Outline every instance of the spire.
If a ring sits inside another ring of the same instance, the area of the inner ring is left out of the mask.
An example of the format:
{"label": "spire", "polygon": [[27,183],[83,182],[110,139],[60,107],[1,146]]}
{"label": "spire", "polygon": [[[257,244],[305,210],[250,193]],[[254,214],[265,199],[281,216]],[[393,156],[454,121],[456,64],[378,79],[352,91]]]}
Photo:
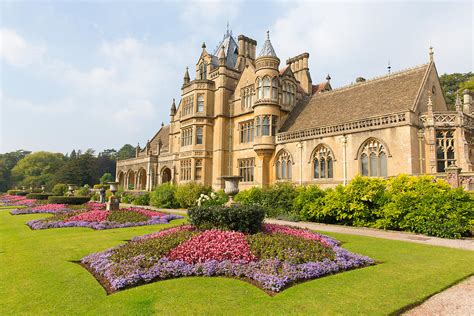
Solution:
{"label": "spire", "polygon": [[184,76],[184,84],[188,84],[190,82],[190,78],[188,70],[188,67],[186,67],[186,70]]}
{"label": "spire", "polygon": [[202,48],[203,50],[206,49],[206,45],[204,41],[202,44]]}
{"label": "spire", "polygon": [[176,114],[176,109],[175,100],[173,97],[173,100],[170,111],[170,115],[173,116]]}
{"label": "spire", "polygon": [[388,60],[388,67],[387,65],[388,74],[391,74],[391,68],[392,68],[390,64],[390,60]]}
{"label": "spire", "polygon": [[431,45],[429,48],[429,56],[430,62],[433,62],[434,60],[434,56],[433,58],[434,54],[433,48]]}
{"label": "spire", "polygon": [[267,56],[276,57],[278,57],[277,56],[271,43],[269,35],[269,31],[267,31],[267,37],[260,52],[259,57]]}
{"label": "spire", "polygon": [[218,57],[220,66],[221,65],[225,65],[226,58],[225,53],[225,47],[221,47],[223,48],[219,51],[219,55]]}

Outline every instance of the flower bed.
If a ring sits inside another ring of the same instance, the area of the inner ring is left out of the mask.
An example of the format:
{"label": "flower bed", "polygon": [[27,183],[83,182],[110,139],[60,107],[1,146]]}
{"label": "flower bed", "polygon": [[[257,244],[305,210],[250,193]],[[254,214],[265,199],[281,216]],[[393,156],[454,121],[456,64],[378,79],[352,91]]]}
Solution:
{"label": "flower bed", "polygon": [[66,211],[68,210],[65,204],[44,204],[46,205],[41,205],[28,208],[18,209],[16,209],[10,212],[13,215],[31,214],[44,213],[53,213],[53,214]]}
{"label": "flower bed", "polygon": [[120,228],[136,226],[140,226],[169,223],[171,220],[183,218],[182,216],[171,214],[160,213],[138,208],[133,208],[123,209],[116,211],[104,211],[105,206],[91,203],[83,210],[64,212],[59,212],[51,217],[43,219],[29,221],[27,224],[31,229],[36,230],[53,228],[72,227],[87,227],[99,230],[105,229]]}
{"label": "flower bed", "polygon": [[7,206],[25,206],[30,207],[36,204],[37,200],[33,199],[27,199],[26,196],[19,196],[7,194],[0,196],[0,203]]}
{"label": "flower bed", "polygon": [[241,279],[258,286],[270,294],[274,294],[296,283],[351,269],[372,265],[374,261],[367,257],[352,253],[340,247],[337,241],[326,236],[309,231],[291,227],[265,224],[261,232],[254,234],[214,229],[208,230],[201,230],[189,225],[185,225],[138,237],[125,244],[84,257],[81,262],[99,281],[109,293],[146,283],[166,279],[189,276],[223,276]]}

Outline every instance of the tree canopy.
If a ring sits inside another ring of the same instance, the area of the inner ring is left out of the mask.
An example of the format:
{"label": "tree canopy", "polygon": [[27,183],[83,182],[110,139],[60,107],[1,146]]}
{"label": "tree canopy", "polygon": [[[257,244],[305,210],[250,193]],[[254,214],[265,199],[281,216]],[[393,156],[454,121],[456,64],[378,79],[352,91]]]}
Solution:
{"label": "tree canopy", "polygon": [[11,171],[14,182],[19,185],[30,186],[51,185],[55,175],[64,164],[64,155],[60,153],[53,153],[42,151],[30,154],[18,161]]}
{"label": "tree canopy", "polygon": [[467,73],[460,73],[444,74],[440,76],[440,80],[444,93],[447,105],[449,109],[454,109],[455,107],[456,94],[459,93],[462,97],[462,93],[464,89],[468,89],[472,92],[474,92],[474,75],[471,71]]}

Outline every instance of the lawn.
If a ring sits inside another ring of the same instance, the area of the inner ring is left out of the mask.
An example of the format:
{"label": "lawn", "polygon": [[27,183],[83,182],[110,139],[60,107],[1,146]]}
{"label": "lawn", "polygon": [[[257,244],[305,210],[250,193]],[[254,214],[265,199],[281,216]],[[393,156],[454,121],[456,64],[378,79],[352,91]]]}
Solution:
{"label": "lawn", "polygon": [[379,264],[303,283],[290,288],[272,298],[256,287],[241,281],[223,278],[210,278],[196,277],[162,281],[126,290],[107,296],[104,290],[90,273],[74,262],[89,254],[120,244],[134,236],[141,235],[184,222],[184,220],[173,221],[172,225],[159,225],[97,231],[85,228],[67,228],[33,231],[24,224],[29,220],[43,218],[45,214],[11,216],[6,208],[0,210],[0,314],[97,314],[104,315],[141,314],[303,314],[390,314],[427,297],[474,273],[474,252],[366,237],[338,234],[326,234],[340,240],[348,250],[374,258]]}

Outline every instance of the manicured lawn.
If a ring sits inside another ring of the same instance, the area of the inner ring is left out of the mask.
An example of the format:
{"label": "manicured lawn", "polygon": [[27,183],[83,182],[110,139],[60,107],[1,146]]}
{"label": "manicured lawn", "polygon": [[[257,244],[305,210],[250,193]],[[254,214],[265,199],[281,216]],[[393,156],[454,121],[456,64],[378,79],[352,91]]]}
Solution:
{"label": "manicured lawn", "polygon": [[[136,315],[157,314],[358,314],[389,314],[437,292],[450,285],[474,273],[474,252],[357,236],[337,234],[327,234],[344,242],[344,247],[350,251],[369,256],[380,262],[378,265],[346,272],[296,285],[272,298],[254,286],[241,281],[223,278],[210,278],[196,277],[162,281],[119,292],[108,296],[92,275],[74,262],[91,253],[109,248],[135,236],[150,233],[171,225],[160,225],[99,231],[83,228],[67,228],[33,231],[24,224],[29,220],[43,218],[45,214],[12,216],[6,209],[0,209],[0,314],[86,314],[113,315],[132,314]],[[173,221],[172,226],[183,222],[183,220]]]}

